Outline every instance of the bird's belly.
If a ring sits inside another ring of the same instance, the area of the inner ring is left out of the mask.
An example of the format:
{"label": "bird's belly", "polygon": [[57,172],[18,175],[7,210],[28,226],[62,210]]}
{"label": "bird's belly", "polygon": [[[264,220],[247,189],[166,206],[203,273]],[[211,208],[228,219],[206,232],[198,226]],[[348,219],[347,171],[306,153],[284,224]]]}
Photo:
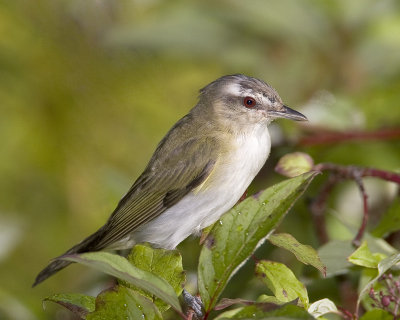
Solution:
{"label": "bird's belly", "polygon": [[264,164],[269,154],[270,149],[269,136],[264,139],[249,142],[249,144],[237,149],[238,151],[230,155],[229,160],[215,168],[218,172],[213,176],[212,183],[208,183],[204,188],[188,194],[180,201],[172,207],[167,210],[158,217],[137,229],[131,236],[131,242],[137,243],[142,242],[148,242],[158,247],[168,249],[172,249],[191,234],[200,232],[200,230],[210,225],[216,221],[228,210],[233,207],[243,194],[251,182]]}

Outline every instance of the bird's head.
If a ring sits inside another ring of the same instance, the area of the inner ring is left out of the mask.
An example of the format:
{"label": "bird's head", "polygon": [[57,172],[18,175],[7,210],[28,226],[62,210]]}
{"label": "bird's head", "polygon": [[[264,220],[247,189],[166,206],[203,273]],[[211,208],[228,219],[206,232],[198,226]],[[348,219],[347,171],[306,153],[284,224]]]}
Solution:
{"label": "bird's head", "polygon": [[304,121],[308,119],[302,114],[286,106],[282,101],[276,90],[266,83],[258,79],[239,74],[224,76],[214,81],[205,87],[200,92],[200,104],[210,106],[217,116],[225,122],[233,122],[241,125],[268,124],[275,119],[280,118],[284,118],[299,121]]}

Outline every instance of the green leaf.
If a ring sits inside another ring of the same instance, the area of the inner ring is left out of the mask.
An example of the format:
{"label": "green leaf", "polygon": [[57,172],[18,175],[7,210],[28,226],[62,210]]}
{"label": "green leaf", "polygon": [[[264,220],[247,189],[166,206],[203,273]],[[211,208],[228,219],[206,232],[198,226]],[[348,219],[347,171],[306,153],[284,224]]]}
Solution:
{"label": "green leaf", "polygon": [[308,311],[310,314],[316,318],[318,318],[326,314],[331,313],[335,313],[339,314],[339,312],[335,304],[329,299],[325,298],[317,301],[313,303],[309,306]]}
{"label": "green leaf", "polygon": [[359,305],[363,297],[375,282],[388,270],[395,265],[400,261],[400,253],[398,253],[390,256],[386,258],[379,262],[378,267],[378,273],[372,280],[367,283],[361,291],[357,302],[357,311],[359,306]]}
{"label": "green leaf", "polygon": [[200,294],[206,310],[211,310],[216,304],[219,296],[230,278],[234,273],[266,238],[278,225],[297,199],[301,196],[317,173],[312,172],[287,180],[275,185],[260,193],[244,200],[224,215],[214,226],[201,250],[198,269],[198,285]]}
{"label": "green leaf", "polygon": [[366,241],[364,241],[358,249],[353,253],[349,256],[348,261],[356,265],[357,265],[369,268],[377,268],[379,263],[385,256],[381,254],[374,254],[370,251]]}
{"label": "green leaf", "polygon": [[275,319],[284,320],[291,320],[298,319],[311,320],[315,318],[310,315],[307,311],[302,308],[290,303],[282,306],[276,306],[268,304],[261,304],[243,307],[232,310],[227,311],[218,316],[215,320],[238,319],[256,319],[254,320],[268,319],[277,320]]}
{"label": "green leaf", "polygon": [[[233,305],[237,304],[248,305],[252,305],[258,302],[243,299],[239,298],[234,299],[224,298],[215,306],[215,310],[222,310]],[[274,298],[273,296],[272,298]]]}
{"label": "green leaf", "polygon": [[215,306],[214,310],[222,310],[226,308],[236,304],[249,305],[265,306],[269,305],[274,309],[278,306],[285,304],[285,303],[273,296],[263,295],[262,295],[255,301],[247,300],[239,298],[233,299],[225,298],[221,299],[219,303]]}
{"label": "green leaf", "polygon": [[318,253],[321,260],[326,267],[326,273],[328,277],[336,275],[345,273],[352,264],[348,262],[347,258],[351,255],[354,249],[350,241],[332,240],[319,248]]}
{"label": "green leaf", "polygon": [[308,245],[304,245],[298,242],[292,235],[284,233],[278,234],[273,234],[268,237],[269,242],[276,246],[283,248],[293,253],[299,261],[307,265],[311,265],[318,269],[323,275],[326,275],[326,268],[319,258],[318,254],[315,249]]}
{"label": "green leaf", "polygon": [[372,231],[372,235],[379,238],[384,236],[400,229],[400,199],[398,196],[393,202],[390,208],[389,209],[383,216],[376,228]]}
{"label": "green leaf", "polygon": [[279,305],[285,304],[280,300],[279,300],[274,296],[270,296],[265,294],[261,294],[257,299],[257,302],[270,303],[271,303]]}
{"label": "green leaf", "polygon": [[[336,215],[330,214],[331,223],[337,224],[336,228],[341,229],[340,233],[349,233],[339,240],[345,240],[345,242],[338,241],[336,240],[329,245],[329,250],[335,250],[335,247],[339,247],[340,250],[345,249],[347,243],[347,250],[351,250],[347,257],[355,250],[351,243],[358,231],[358,227],[353,226],[346,220]],[[392,254],[397,253],[397,250],[384,240],[385,239],[374,237],[370,233],[366,232],[364,234],[364,239],[368,242],[368,246],[372,252],[378,252],[386,254],[387,256]]]}
{"label": "green leaf", "polygon": [[150,300],[139,293],[126,287],[119,286],[112,290],[108,290],[101,293],[96,300],[96,307],[95,311],[87,315],[86,320],[106,320],[110,319],[117,320],[135,320],[139,319],[154,320],[162,320],[162,316],[160,312],[154,304]]}
{"label": "green leaf", "polygon": [[161,278],[146,271],[140,269],[130,264],[128,260],[118,255],[105,252],[89,252],[89,253],[70,255],[62,258],[66,260],[83,264],[128,282],[155,295],[169,304],[177,311],[181,313],[181,309],[178,298],[174,290],[168,282]]}
{"label": "green leaf", "polygon": [[[154,249],[148,245],[136,245],[132,250],[128,258],[128,259],[133,265],[141,269],[152,273],[167,281],[173,288],[178,297],[181,294],[186,277],[182,265],[182,258],[179,252],[176,250]],[[169,309],[169,305],[153,295],[144,292],[142,293],[153,301],[161,312],[165,311]],[[133,286],[132,287],[137,288]]]}
{"label": "green leaf", "polygon": [[377,238],[373,236],[367,232],[365,232],[364,239],[366,240],[371,251],[374,252],[385,255],[385,257],[393,254],[397,253],[397,250],[382,238]]}
{"label": "green leaf", "polygon": [[279,160],[275,168],[275,171],[287,177],[294,177],[302,174],[312,170],[314,165],[314,162],[310,155],[302,152],[294,152],[285,155]]}
{"label": "green leaf", "polygon": [[288,302],[299,298],[303,306],[307,308],[309,303],[307,291],[305,287],[296,277],[291,270],[282,263],[270,261],[262,260],[256,264],[256,274],[271,291],[277,299],[283,302]]}
{"label": "green leaf", "polygon": [[86,315],[91,312],[95,310],[95,299],[94,297],[81,294],[55,294],[44,299],[43,302],[48,301],[54,302],[66,308],[83,319],[86,319]]}
{"label": "green leaf", "polygon": [[374,309],[372,310],[367,312],[358,320],[393,320],[393,315],[389,314],[387,311],[380,309]]}

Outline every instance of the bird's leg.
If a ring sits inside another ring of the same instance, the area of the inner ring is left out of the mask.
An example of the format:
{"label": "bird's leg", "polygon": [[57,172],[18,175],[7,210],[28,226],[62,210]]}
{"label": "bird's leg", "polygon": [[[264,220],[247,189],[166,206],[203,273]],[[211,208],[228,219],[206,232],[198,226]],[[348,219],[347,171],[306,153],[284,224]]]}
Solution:
{"label": "bird's leg", "polygon": [[204,307],[200,297],[198,296],[194,296],[192,295],[184,289],[183,290],[182,295],[185,302],[188,308],[188,319],[193,319],[193,315],[195,320],[196,319],[200,319],[204,316],[203,311]]}

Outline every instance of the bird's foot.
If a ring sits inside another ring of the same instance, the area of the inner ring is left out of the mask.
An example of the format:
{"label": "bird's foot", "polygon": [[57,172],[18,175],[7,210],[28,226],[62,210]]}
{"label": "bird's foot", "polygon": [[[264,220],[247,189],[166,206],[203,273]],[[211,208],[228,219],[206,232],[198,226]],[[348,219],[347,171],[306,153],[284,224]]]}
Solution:
{"label": "bird's foot", "polygon": [[204,316],[203,311],[204,307],[200,297],[198,296],[194,296],[192,295],[184,289],[182,293],[183,298],[188,308],[188,313],[187,311],[188,319],[200,319]]}

